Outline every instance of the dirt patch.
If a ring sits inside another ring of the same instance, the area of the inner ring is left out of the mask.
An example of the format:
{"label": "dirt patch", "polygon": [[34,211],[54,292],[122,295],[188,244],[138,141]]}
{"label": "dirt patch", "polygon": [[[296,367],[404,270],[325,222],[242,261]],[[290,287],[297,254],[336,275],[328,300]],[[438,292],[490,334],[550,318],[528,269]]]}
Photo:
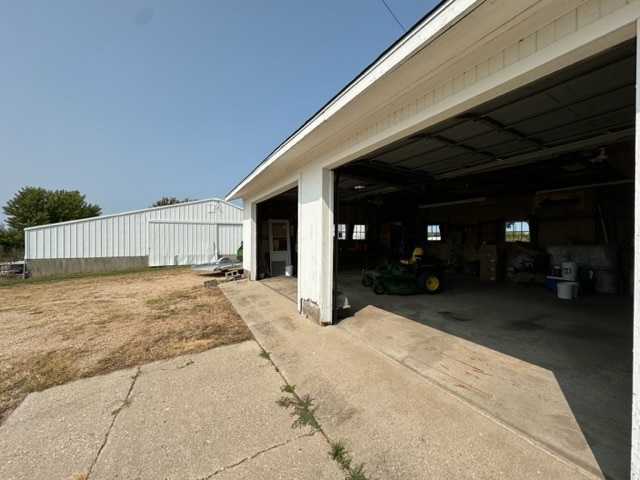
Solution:
{"label": "dirt patch", "polygon": [[249,329],[218,287],[204,287],[204,281],[211,278],[186,269],[150,269],[143,272],[39,282],[0,283],[0,423],[30,393],[75,380],[189,353],[199,352],[215,347],[239,342],[252,338]]}

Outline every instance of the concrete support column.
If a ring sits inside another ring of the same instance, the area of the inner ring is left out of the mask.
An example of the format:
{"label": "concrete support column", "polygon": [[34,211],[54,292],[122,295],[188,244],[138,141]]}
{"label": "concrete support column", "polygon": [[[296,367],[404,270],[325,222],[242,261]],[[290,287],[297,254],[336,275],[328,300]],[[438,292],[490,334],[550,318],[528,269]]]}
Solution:
{"label": "concrete support column", "polygon": [[[632,405],[632,434],[631,457],[631,480],[640,480],[640,273],[638,269],[640,265],[640,148],[640,65],[638,53],[636,53],[636,105],[635,128],[635,202],[634,259],[634,332],[633,355],[633,382]],[[640,53],[640,45],[638,32],[640,32],[640,20],[637,20],[636,29],[636,42]]]}
{"label": "concrete support column", "polygon": [[328,324],[332,322],[333,297],[332,293],[333,275],[333,176],[332,170],[313,168],[305,168],[301,173],[299,185],[298,259],[298,278],[299,312],[320,324]]}

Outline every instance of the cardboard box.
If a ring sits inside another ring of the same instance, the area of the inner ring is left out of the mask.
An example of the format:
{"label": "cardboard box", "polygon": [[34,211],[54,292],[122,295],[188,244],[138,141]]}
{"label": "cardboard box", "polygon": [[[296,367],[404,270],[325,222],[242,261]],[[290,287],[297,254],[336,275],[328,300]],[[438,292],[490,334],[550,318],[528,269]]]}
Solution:
{"label": "cardboard box", "polygon": [[495,281],[504,279],[504,265],[498,249],[496,245],[480,245],[480,279],[487,281]]}

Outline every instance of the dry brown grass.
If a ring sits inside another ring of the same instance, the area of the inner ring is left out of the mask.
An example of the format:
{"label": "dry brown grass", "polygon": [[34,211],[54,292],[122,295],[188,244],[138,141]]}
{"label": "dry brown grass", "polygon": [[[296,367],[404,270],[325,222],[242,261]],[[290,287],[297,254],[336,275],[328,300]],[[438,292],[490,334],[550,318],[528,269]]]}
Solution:
{"label": "dry brown grass", "polygon": [[250,331],[218,287],[204,288],[203,283],[207,278],[188,269],[150,269],[143,272],[39,282],[0,283],[0,424],[28,394],[78,379],[106,373],[180,355],[198,352],[252,338]]}

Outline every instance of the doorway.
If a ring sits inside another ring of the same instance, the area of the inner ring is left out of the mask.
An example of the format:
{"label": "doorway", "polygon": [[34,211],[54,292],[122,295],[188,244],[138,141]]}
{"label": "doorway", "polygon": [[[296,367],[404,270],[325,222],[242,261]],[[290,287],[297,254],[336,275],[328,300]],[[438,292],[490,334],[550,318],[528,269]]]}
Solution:
{"label": "doorway", "polygon": [[269,219],[268,223],[269,229],[269,253],[271,276],[285,275],[287,267],[291,268],[291,252],[289,228],[289,220]]}

